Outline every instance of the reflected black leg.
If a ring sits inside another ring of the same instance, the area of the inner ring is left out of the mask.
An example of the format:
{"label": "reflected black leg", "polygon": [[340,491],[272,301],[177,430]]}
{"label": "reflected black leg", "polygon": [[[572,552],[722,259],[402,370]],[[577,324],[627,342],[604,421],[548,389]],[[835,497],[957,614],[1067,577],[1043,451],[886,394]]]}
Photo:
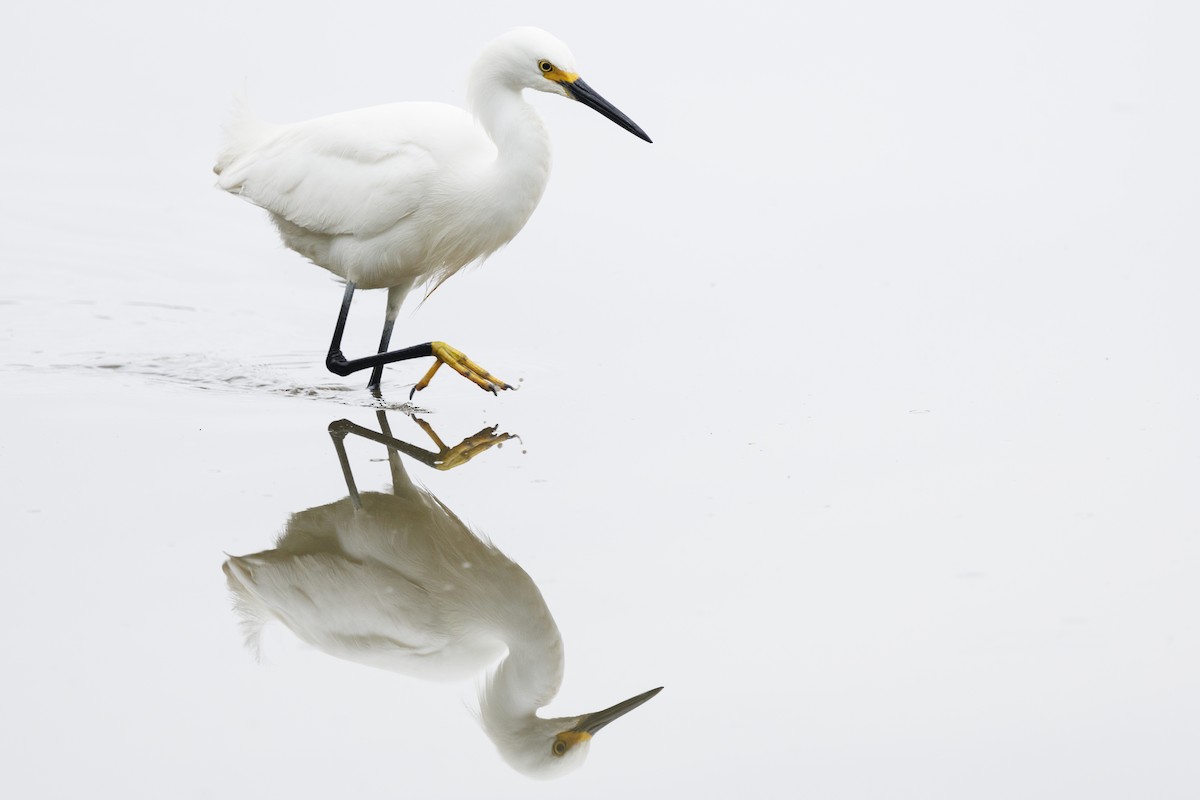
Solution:
{"label": "reflected black leg", "polygon": [[345,447],[344,440],[348,430],[346,426],[350,424],[345,420],[329,424],[329,433],[333,441],[348,490],[351,501],[355,509],[361,509],[361,500],[352,473]]}
{"label": "reflected black leg", "polygon": [[381,424],[381,432],[377,432],[343,419],[330,423],[329,432],[334,441],[352,497],[357,494],[345,455],[343,440],[350,433],[384,445],[389,448],[389,461],[393,471],[393,484],[397,485],[398,470],[402,473],[398,458],[392,463],[393,452],[402,453],[430,467],[441,470],[448,470],[465,463],[481,453],[514,437],[507,433],[496,433],[497,426],[486,427],[453,447],[447,447],[426,422],[412,417],[432,439],[439,449],[434,453],[393,437],[384,412],[381,408],[376,415]]}
{"label": "reflected black leg", "polygon": [[377,409],[376,414],[381,433],[390,441],[387,446],[389,467],[391,473],[394,490],[398,491],[400,486],[404,485],[407,479],[400,460],[400,454],[394,443],[396,440],[390,427],[386,412],[382,409]]}
{"label": "reflected black leg", "polygon": [[[329,425],[329,432],[334,441],[339,454],[339,459],[343,459],[345,453],[343,441],[345,436],[352,433],[363,438],[382,444],[389,448],[405,454],[429,466],[435,466],[439,455],[422,449],[391,435],[390,427],[384,432],[377,432],[341,418]],[[348,475],[348,464],[344,462],[343,471]],[[348,485],[352,482],[352,477],[347,477]],[[380,409],[379,414],[384,413]]]}

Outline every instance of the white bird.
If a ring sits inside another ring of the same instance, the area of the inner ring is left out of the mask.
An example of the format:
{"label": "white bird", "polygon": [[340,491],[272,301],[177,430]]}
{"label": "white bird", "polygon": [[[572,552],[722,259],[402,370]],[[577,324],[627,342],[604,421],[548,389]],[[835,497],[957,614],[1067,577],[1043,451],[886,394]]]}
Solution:
{"label": "white bird", "polygon": [[[480,688],[479,705],[481,725],[511,767],[533,777],[552,778],[581,767],[596,731],[656,695],[660,687],[593,714],[545,719],[536,714],[556,696],[563,677],[564,659],[561,634],[538,588],[527,573],[489,542],[479,538],[438,499],[408,478],[396,453],[397,439],[388,447],[393,479],[393,493],[357,492],[342,439],[349,430],[383,442],[389,439],[344,422],[330,426],[351,494],[343,500],[293,514],[273,550],[228,559],[223,567],[247,634],[247,644],[257,650],[262,627],[269,619],[281,622],[302,640],[333,656],[423,679],[456,681],[497,666]],[[468,440],[473,451],[486,444],[479,435]]]}
{"label": "white bird", "polygon": [[[341,376],[373,367],[369,388],[378,389],[384,364],[427,356],[437,360],[410,394],[424,388],[443,362],[479,386],[494,393],[511,387],[441,341],[388,352],[393,325],[404,299],[416,286],[427,285],[430,292],[464,266],[487,257],[512,239],[526,223],[544,193],[551,162],[550,142],[540,117],[522,97],[524,88],[555,94],[582,102],[646,141],[651,141],[644,131],[579,78],[575,60],[567,46],[546,31],[521,27],[487,44],[469,75],[469,111],[439,103],[417,102],[397,103],[351,111],[286,125],[270,125],[255,118],[242,102],[225,126],[225,143],[215,166],[219,187],[268,210],[286,246],[345,280],[346,289],[325,366]],[[342,333],[355,289],[389,289],[385,323],[378,354],[349,360],[341,352]]]}

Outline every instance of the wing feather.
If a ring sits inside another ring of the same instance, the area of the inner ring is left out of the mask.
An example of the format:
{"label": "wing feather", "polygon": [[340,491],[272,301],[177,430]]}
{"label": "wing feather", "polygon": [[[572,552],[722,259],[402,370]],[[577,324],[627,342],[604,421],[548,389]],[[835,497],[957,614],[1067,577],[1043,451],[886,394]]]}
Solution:
{"label": "wing feather", "polygon": [[[485,154],[468,114],[451,106],[432,103],[399,103],[337,114],[291,125],[260,127],[255,141],[238,153],[224,152],[218,166],[220,187],[240,196],[309,231],[330,235],[345,234],[367,237],[383,232],[417,211],[437,188],[441,156],[452,153],[458,158],[475,147]],[[236,142],[236,130],[229,139]]]}

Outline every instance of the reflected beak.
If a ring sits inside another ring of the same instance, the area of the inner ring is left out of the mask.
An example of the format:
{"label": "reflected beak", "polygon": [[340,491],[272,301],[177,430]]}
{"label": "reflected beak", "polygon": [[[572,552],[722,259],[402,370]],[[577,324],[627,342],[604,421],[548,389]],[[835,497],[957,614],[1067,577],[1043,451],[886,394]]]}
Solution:
{"label": "reflected beak", "polygon": [[619,110],[603,98],[581,79],[562,83],[572,98],[597,111],[629,132],[648,142],[652,142],[648,135],[635,123]]}
{"label": "reflected beak", "polygon": [[663,687],[659,687],[619,703],[611,707],[585,716],[572,731],[592,735],[613,721],[646,702],[661,691]]}

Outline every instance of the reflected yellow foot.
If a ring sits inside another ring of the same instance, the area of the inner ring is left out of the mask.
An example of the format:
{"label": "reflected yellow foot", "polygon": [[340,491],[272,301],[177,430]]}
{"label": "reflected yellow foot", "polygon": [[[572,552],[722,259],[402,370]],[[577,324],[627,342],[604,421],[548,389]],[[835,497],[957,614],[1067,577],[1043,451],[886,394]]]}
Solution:
{"label": "reflected yellow foot", "polygon": [[429,435],[440,451],[427,463],[439,470],[449,470],[463,464],[494,446],[517,437],[508,433],[496,433],[498,426],[486,427],[452,447],[447,447],[428,424],[417,417],[412,418]]}
{"label": "reflected yellow foot", "polygon": [[499,390],[509,390],[511,386],[495,377],[479,365],[472,361],[462,352],[443,342],[431,342],[432,353],[435,358],[435,362],[422,379],[415,385],[410,393],[410,398],[428,386],[433,377],[443,363],[447,364],[460,374],[484,390],[497,394]]}

